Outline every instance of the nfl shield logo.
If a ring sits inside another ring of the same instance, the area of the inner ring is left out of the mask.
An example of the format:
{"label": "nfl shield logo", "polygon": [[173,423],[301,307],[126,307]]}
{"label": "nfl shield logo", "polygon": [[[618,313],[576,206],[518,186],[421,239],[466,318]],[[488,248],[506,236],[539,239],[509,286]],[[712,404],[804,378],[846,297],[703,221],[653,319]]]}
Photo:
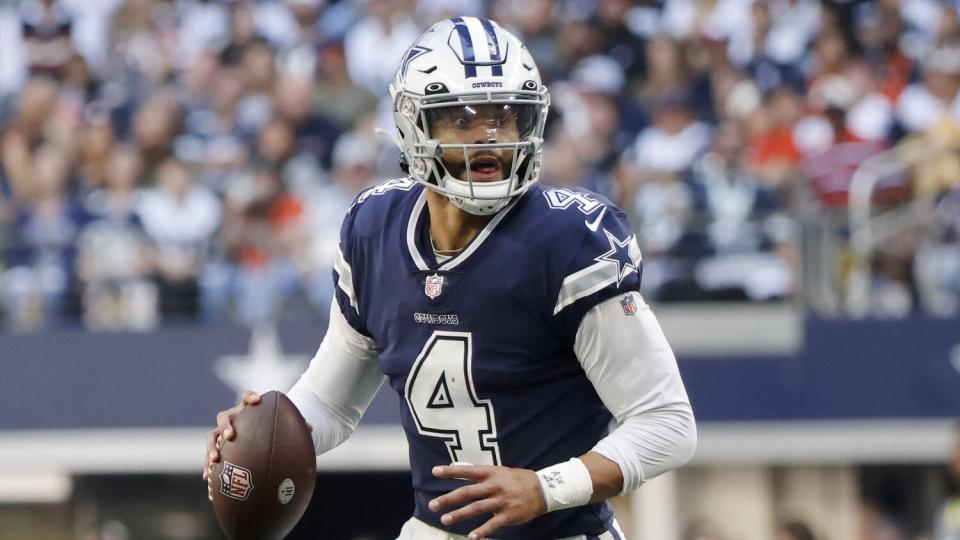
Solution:
{"label": "nfl shield logo", "polygon": [[438,274],[434,274],[426,277],[424,291],[425,293],[431,300],[437,298],[442,293],[443,283],[443,277]]}
{"label": "nfl shield logo", "polygon": [[637,310],[637,307],[632,294],[621,299],[620,303],[622,307],[624,314],[628,316],[631,316],[635,314]]}
{"label": "nfl shield logo", "polygon": [[250,470],[225,461],[223,469],[220,475],[220,493],[237,500],[246,500],[253,488],[252,479],[252,475]]}

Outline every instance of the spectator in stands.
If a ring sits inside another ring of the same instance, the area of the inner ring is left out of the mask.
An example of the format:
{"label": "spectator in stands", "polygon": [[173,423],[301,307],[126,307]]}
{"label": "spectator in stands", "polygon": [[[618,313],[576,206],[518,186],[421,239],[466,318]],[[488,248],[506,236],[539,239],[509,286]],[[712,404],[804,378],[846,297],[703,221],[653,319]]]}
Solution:
{"label": "spectator in stands", "polygon": [[698,287],[707,297],[745,299],[757,301],[786,298],[794,287],[793,268],[798,256],[792,251],[793,225],[775,191],[766,186],[749,168],[741,125],[729,121],[718,127],[712,147],[692,168],[690,178],[694,212],[683,242],[676,248],[679,253],[698,258],[694,270],[694,279]]}
{"label": "spectator in stands", "polygon": [[206,291],[211,297],[210,304],[213,309],[223,305],[228,298],[232,298],[237,309],[237,317],[245,324],[252,325],[270,321],[279,316],[283,301],[298,288],[309,241],[308,230],[305,225],[303,202],[285,187],[278,171],[268,167],[258,167],[251,176],[247,187],[229,192],[223,234],[223,239],[232,267],[227,269],[228,275],[210,279],[211,285],[222,289]]}
{"label": "spectator in stands", "polygon": [[275,108],[274,95],[278,82],[278,73],[273,49],[267,40],[257,38],[244,48],[242,59],[239,69],[240,77],[243,83],[243,97],[237,105],[237,123],[242,134],[249,139],[255,134],[270,117]]}
{"label": "spectator in stands", "polygon": [[642,174],[630,162],[621,164],[615,176],[619,190],[625,201],[623,205],[634,217],[638,242],[644,255],[644,278],[641,285],[644,293],[650,298],[659,299],[665,295],[668,299],[671,294],[662,294],[679,276],[690,275],[682,259],[674,256],[674,251],[683,237],[693,206],[692,195],[688,185],[675,176],[663,174]]}
{"label": "spectator in stands", "polygon": [[954,122],[960,121],[960,60],[960,45],[954,44],[935,49],[925,59],[922,66],[922,79],[906,87],[900,95],[896,105],[896,117],[901,126],[909,133],[923,132],[933,127],[938,123],[949,118]]}
{"label": "spectator in stands", "polygon": [[310,79],[290,76],[278,81],[275,93],[274,105],[277,116],[290,124],[294,131],[296,152],[304,152],[314,157],[323,169],[330,170],[332,148],[340,132],[336,125],[313,110],[313,91]]}
{"label": "spectator in stands", "polygon": [[34,187],[31,182],[32,167],[36,150],[52,139],[60,139],[63,131],[56,114],[59,95],[59,87],[54,81],[43,77],[32,79],[25,85],[16,99],[14,115],[4,129],[0,143],[0,154],[7,186],[6,190],[16,198],[26,200],[30,198]]}
{"label": "spectator in stands", "polygon": [[213,238],[221,222],[222,212],[220,202],[209,189],[194,182],[193,173],[181,162],[174,158],[168,158],[159,165],[156,174],[156,186],[144,191],[136,206],[136,212],[153,250],[154,276],[160,295],[160,312],[165,317],[174,318],[195,317],[199,311],[199,276],[206,262]]}
{"label": "spectator in stands", "polygon": [[367,14],[348,31],[344,39],[344,46],[351,79],[374,94],[380,96],[386,95],[388,85],[394,77],[404,51],[416,40],[420,30],[411,16],[413,3],[408,0],[371,0],[367,5]]}
{"label": "spectator in stands", "polygon": [[122,223],[136,223],[140,220],[136,213],[137,205],[142,194],[141,179],[143,173],[141,157],[137,148],[130,145],[117,145],[111,150],[103,171],[103,182],[85,197],[84,204],[93,219],[104,219]]}
{"label": "spectator in stands", "polygon": [[14,212],[11,244],[7,253],[8,268],[3,285],[3,301],[13,327],[24,330],[38,329],[44,322],[64,315],[74,286],[77,236],[89,217],[81,205],[68,195],[66,188],[68,161],[62,151],[50,145],[44,145],[35,152],[29,168],[30,197],[18,200]]}
{"label": "spectator in stands", "polygon": [[798,66],[804,55],[818,22],[819,14],[819,3],[806,0],[796,0],[784,2],[750,2],[750,22],[744,25],[730,37],[730,54],[736,63],[743,66],[762,91],[769,91],[786,86],[800,91],[803,87],[803,77]]}
{"label": "spectator in stands", "polygon": [[184,128],[191,138],[190,144],[202,147],[206,143],[221,137],[239,137],[242,133],[242,128],[239,124],[238,106],[245,93],[244,81],[236,70],[226,68],[222,68],[214,71],[211,77],[209,86],[204,93],[208,103],[196,104],[187,112],[184,123]]}
{"label": "spectator in stands", "polygon": [[627,22],[627,14],[631,7],[631,2],[624,0],[601,0],[597,7],[591,23],[598,31],[601,41],[599,52],[616,61],[622,70],[632,77],[641,77],[645,74],[646,44],[645,39],[630,28]]}
{"label": "spectator in stands", "polygon": [[613,59],[600,55],[593,55],[582,60],[574,67],[569,82],[556,84],[553,95],[558,108],[562,110],[561,127],[552,133],[547,151],[552,157],[544,163],[544,183],[561,187],[584,186],[610,197],[615,197],[611,175],[621,153],[636,136],[621,124],[622,111],[637,114],[621,101],[626,81],[622,67]]}
{"label": "spectator in stands", "polygon": [[245,49],[259,37],[254,3],[248,2],[234,2],[229,5],[229,39],[226,45],[220,50],[219,55],[221,64],[228,67],[237,67],[240,63]]}
{"label": "spectator in stands", "polygon": [[82,194],[86,194],[99,188],[103,187],[116,142],[112,126],[107,118],[102,117],[88,119],[81,131],[78,143],[79,147],[75,169],[75,176],[78,184],[72,187]]}
{"label": "spectator in stands", "polygon": [[94,330],[149,329],[156,325],[158,296],[157,288],[150,278],[153,273],[149,247],[137,210],[142,191],[138,188],[141,172],[140,156],[135,148],[127,146],[115,149],[111,154],[106,168],[104,185],[86,196],[85,206],[92,219],[84,228],[78,242],[78,272],[83,288],[83,317],[86,327]]}
{"label": "spectator in stands", "polygon": [[281,43],[280,54],[278,61],[282,72],[296,76],[305,77],[313,77],[318,63],[318,49],[324,38],[324,29],[320,23],[320,19],[324,12],[326,0],[288,0],[280,4],[287,9],[292,23],[284,36],[277,41]]}
{"label": "spectator in stands", "polygon": [[896,5],[889,2],[861,3],[854,11],[855,34],[864,60],[870,67],[874,73],[879,91],[890,103],[894,103],[908,83],[915,64],[900,46],[904,28],[904,22]]}
{"label": "spectator in stands", "polygon": [[257,136],[253,159],[259,164],[278,170],[283,170],[287,163],[293,156],[296,149],[296,136],[292,127],[284,118],[274,117],[264,125]]}
{"label": "spectator in stands", "polygon": [[379,145],[372,133],[353,131],[341,137],[334,148],[332,182],[314,191],[307,201],[306,218],[310,229],[309,264],[302,275],[303,286],[312,304],[322,311],[330,303],[333,293],[333,284],[328,275],[338,248],[341,222],[351,203],[360,192],[377,182],[375,166],[379,151]]}
{"label": "spectator in stands", "polygon": [[662,176],[664,180],[677,179],[691,166],[695,159],[710,143],[710,127],[692,117],[689,93],[682,89],[668,92],[660,96],[655,105],[653,115],[653,124],[640,132],[632,149],[635,165],[643,176]]}
{"label": "spectator in stands", "polygon": [[129,96],[139,96],[140,92],[152,90],[154,84],[159,84],[170,71],[174,55],[171,37],[175,29],[170,27],[170,13],[163,3],[153,0],[125,0],[110,17],[109,26],[109,45],[116,67],[123,69],[119,73],[110,74],[126,83],[115,87],[115,91],[127,92]]}
{"label": "spectator in stands", "polygon": [[313,100],[315,112],[336,124],[339,130],[348,131],[356,119],[375,109],[377,105],[377,97],[367,89],[353,82],[350,76],[344,48],[342,42],[333,41],[323,44],[319,51],[318,66],[319,78],[313,86]]}
{"label": "spectator in stands", "polygon": [[519,3],[512,0],[497,0],[492,7],[492,18],[500,22],[504,27],[516,32],[536,59],[542,78],[547,84],[560,77],[566,68],[560,59],[557,43],[556,12],[559,8],[550,0],[530,0],[524,3]]}
{"label": "spectator in stands", "polygon": [[[857,90],[849,80],[839,75],[824,81],[811,98],[814,112],[800,121],[795,132],[798,146],[805,155],[800,165],[815,195],[824,206],[846,208],[851,180],[856,170],[865,160],[880,153],[886,149],[884,141],[863,140],[852,128],[850,122],[851,107],[857,98]],[[890,189],[889,196],[894,199],[903,195],[904,179],[891,177],[881,188]]]}
{"label": "spectator in stands", "polygon": [[684,58],[683,43],[671,39],[665,36],[659,36],[647,43],[645,63],[648,71],[643,79],[637,98],[646,109],[654,111],[661,105],[663,97],[669,95],[681,95],[689,89],[690,77]]}
{"label": "spectator in stands", "polygon": [[71,37],[74,31],[74,21],[61,2],[57,0],[29,0],[21,6],[21,30],[23,38],[24,57],[26,58],[28,71],[32,76],[47,75],[58,79],[62,74],[62,69],[74,54],[74,47]]}
{"label": "spectator in stands", "polygon": [[149,98],[137,112],[133,120],[132,133],[133,138],[140,150],[143,159],[145,176],[151,178],[156,175],[159,165],[169,159],[172,154],[173,141],[182,128],[182,112],[173,94],[168,91],[160,91]]}
{"label": "spectator in stands", "polygon": [[[800,96],[789,87],[782,87],[771,92],[763,105],[736,117],[744,117],[747,128],[746,141],[751,170],[761,177],[768,186],[785,189],[787,183],[794,177],[802,156],[795,138],[795,126],[801,117],[804,105]],[[748,85],[740,89],[740,93],[751,91]]]}

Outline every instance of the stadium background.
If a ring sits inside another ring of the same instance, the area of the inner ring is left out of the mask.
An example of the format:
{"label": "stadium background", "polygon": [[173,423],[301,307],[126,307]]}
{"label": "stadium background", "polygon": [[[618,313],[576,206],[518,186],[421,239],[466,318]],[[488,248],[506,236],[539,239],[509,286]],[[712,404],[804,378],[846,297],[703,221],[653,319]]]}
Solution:
{"label": "stadium background", "polygon": [[[609,196],[631,215],[645,256],[644,289],[677,352],[700,428],[700,446],[691,466],[653,481],[615,505],[629,537],[645,540],[809,540],[857,540],[960,539],[960,464],[955,421],[960,411],[960,2],[929,0],[663,0],[365,0],[202,1],[198,0],[0,1],[0,539],[194,539],[219,537],[200,477],[203,441],[217,411],[235,402],[239,389],[289,388],[321,340],[331,291],[330,270],[340,219],[356,192],[375,181],[399,174],[396,149],[373,133],[374,126],[392,126],[385,90],[406,47],[433,21],[452,15],[487,15],[518,34],[535,56],[553,97],[542,182],[556,186],[585,186]],[[320,479],[313,504],[293,538],[390,539],[412,508],[395,397],[381,394],[351,441],[319,459]]]}

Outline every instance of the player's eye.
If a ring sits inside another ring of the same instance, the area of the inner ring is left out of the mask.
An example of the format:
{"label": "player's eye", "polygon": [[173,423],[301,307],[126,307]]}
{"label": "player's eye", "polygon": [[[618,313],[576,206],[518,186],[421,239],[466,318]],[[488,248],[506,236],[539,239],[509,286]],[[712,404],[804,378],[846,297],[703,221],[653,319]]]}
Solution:
{"label": "player's eye", "polygon": [[504,106],[504,108],[500,110],[494,120],[494,122],[498,128],[506,127],[512,124],[517,119],[517,112],[508,106]]}

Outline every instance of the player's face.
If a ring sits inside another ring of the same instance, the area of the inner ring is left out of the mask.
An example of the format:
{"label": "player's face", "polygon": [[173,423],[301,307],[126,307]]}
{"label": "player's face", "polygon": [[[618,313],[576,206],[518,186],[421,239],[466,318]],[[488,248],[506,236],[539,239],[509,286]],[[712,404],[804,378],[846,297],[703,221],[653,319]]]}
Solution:
{"label": "player's face", "polygon": [[[475,144],[516,143],[527,137],[533,125],[533,107],[526,105],[491,104],[487,105],[461,105],[427,110],[429,136],[442,144]],[[468,160],[469,156],[469,178],[474,181],[487,182],[505,179],[510,173],[516,153],[513,148],[476,148],[466,151],[455,148],[445,149],[441,159],[452,176],[461,180],[467,180]]]}

